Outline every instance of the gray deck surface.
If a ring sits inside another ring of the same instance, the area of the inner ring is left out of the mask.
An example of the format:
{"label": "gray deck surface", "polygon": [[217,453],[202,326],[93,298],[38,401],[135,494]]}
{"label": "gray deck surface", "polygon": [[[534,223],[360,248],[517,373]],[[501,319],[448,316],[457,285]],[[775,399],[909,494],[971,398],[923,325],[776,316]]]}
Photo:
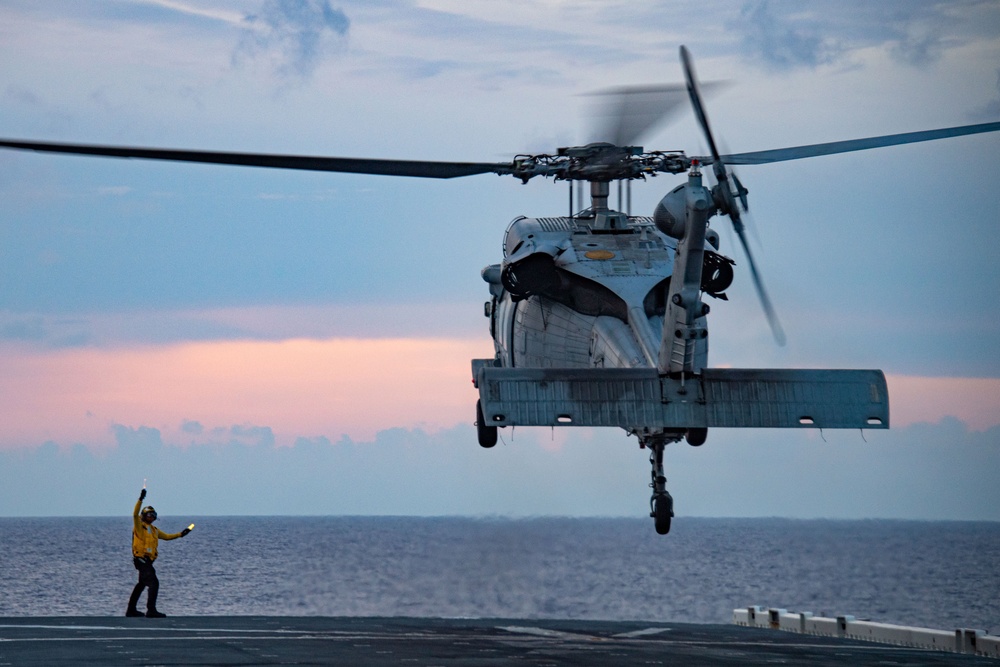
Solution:
{"label": "gray deck surface", "polygon": [[976,657],[726,625],[552,620],[271,617],[170,617],[163,619],[92,617],[0,617],[0,665],[420,665],[507,665],[737,665],[773,663],[824,665],[997,665],[997,661]]}

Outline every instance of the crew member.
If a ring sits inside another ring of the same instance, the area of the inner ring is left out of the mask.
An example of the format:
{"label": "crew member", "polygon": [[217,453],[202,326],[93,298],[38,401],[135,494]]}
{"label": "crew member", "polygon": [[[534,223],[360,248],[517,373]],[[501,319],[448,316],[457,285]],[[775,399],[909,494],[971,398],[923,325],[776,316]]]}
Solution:
{"label": "crew member", "polygon": [[[138,570],[138,582],[132,592],[126,613],[126,617],[138,617],[161,618],[167,616],[157,610],[156,605],[159,584],[153,564],[157,556],[158,539],[171,540],[185,536],[191,531],[188,527],[178,533],[171,534],[165,533],[153,524],[157,517],[155,509],[150,505],[140,511],[140,507],[146,496],[146,489],[143,488],[134,509],[133,518],[133,538],[132,547],[134,567]],[[137,610],[136,606],[140,596],[148,586],[147,609],[145,614]]]}

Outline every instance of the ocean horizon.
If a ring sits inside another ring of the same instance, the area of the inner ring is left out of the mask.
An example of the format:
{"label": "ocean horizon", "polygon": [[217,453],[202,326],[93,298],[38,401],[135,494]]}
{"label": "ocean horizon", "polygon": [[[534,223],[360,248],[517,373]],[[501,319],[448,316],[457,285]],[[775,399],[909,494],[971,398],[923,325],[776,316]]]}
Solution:
{"label": "ocean horizon", "polygon": [[[657,536],[646,518],[299,516],[164,516],[156,523],[166,532],[178,531],[193,520],[197,528],[186,538],[161,543],[156,567],[161,584],[158,608],[172,615],[379,616],[609,620],[645,620],[665,622],[730,623],[733,609],[757,604],[830,616],[848,614],[877,621],[949,629],[969,627],[996,632],[1000,627],[1000,522],[676,517],[670,536]],[[130,555],[131,516],[0,518],[0,616],[121,616],[136,578]]]}

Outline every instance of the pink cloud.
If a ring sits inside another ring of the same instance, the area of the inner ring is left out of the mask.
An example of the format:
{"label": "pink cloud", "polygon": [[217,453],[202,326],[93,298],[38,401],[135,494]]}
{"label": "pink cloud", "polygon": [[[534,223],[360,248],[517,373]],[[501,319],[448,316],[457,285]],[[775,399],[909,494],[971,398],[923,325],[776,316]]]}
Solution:
{"label": "pink cloud", "polygon": [[946,416],[957,417],[974,430],[981,431],[1000,424],[1000,378],[917,377],[913,376],[887,375],[890,400],[890,423],[892,427],[924,422],[936,423]]}
{"label": "pink cloud", "polygon": [[394,427],[439,428],[474,419],[475,392],[471,384],[470,358],[491,356],[490,341],[453,339],[334,339],[269,342],[230,341],[111,349],[82,349],[43,351],[8,346],[0,350],[0,446],[39,444],[49,439],[64,445],[80,442],[97,445],[112,445],[111,424],[160,428],[168,441],[180,437],[180,425],[186,420],[199,422],[207,428],[244,424],[271,427],[280,444],[289,444],[299,437],[324,436],[334,440],[345,434],[355,439],[371,439],[378,430]]}
{"label": "pink cloud", "polygon": [[[50,440],[65,446],[80,442],[94,446],[113,446],[112,425],[157,427],[166,441],[185,445],[194,436],[181,430],[185,421],[198,422],[207,431],[243,424],[271,428],[279,444],[290,444],[300,437],[338,439],[345,434],[356,440],[371,440],[377,431],[395,427],[437,429],[473,421],[476,393],[471,384],[470,358],[491,356],[491,342],[481,339],[299,339],[277,342],[233,341],[102,349],[41,350],[27,346],[7,345],[0,348],[0,447],[32,446]],[[935,378],[889,375],[892,426],[897,427],[954,416],[978,431],[1000,424],[1000,378]],[[550,446],[558,447],[563,440],[554,437]]]}

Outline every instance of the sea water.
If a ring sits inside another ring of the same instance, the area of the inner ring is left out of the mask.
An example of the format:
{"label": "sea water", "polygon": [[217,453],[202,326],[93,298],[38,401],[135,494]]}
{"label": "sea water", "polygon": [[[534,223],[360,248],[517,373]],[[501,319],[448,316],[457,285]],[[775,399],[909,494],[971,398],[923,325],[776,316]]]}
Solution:
{"label": "sea water", "polygon": [[[999,523],[677,518],[670,536],[656,536],[651,520],[587,518],[492,519],[384,517],[228,517],[164,518],[156,523],[167,532],[180,530],[192,520],[198,525],[187,538],[160,543],[156,567],[161,584],[158,608],[171,615],[275,615],[551,618],[729,623],[733,608],[757,604],[829,615],[848,614],[879,621],[940,628],[972,627],[1000,633],[1000,527]],[[131,516],[116,518],[0,518],[0,616],[122,615],[137,576],[131,561]]]}

